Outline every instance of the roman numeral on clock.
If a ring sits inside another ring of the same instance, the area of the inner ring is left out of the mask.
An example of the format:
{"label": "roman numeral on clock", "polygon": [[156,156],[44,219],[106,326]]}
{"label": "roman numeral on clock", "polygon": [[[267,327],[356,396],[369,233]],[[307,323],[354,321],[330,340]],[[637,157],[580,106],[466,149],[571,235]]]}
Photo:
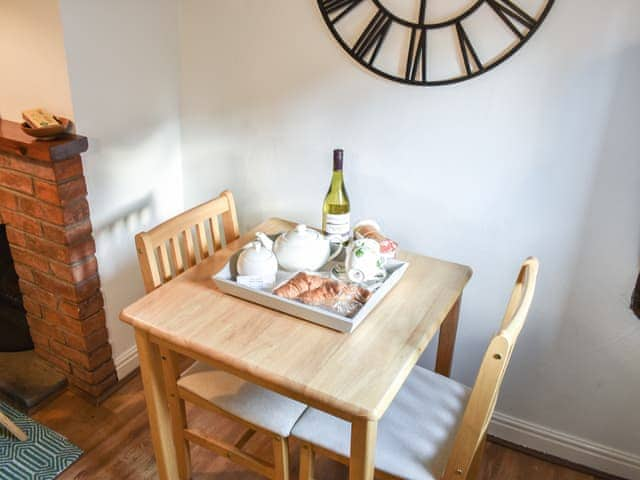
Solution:
{"label": "roman numeral on clock", "polygon": [[525,38],[525,36],[517,26],[515,22],[529,30],[533,29],[537,25],[537,21],[528,14],[511,0],[486,0],[489,5],[512,32],[521,40]]}
{"label": "roman numeral on clock", "polygon": [[418,70],[421,74],[420,80],[426,83],[427,79],[427,33],[426,29],[420,29],[420,35],[417,34],[418,30],[417,28],[413,28],[411,34],[409,49],[407,58],[405,78],[406,80],[415,81],[418,79]]}
{"label": "roman numeral on clock", "polygon": [[322,6],[325,10],[328,15],[332,15],[338,13],[331,21],[334,25],[345,16],[351,12],[354,8],[360,4],[364,0],[321,0]]}
{"label": "roman numeral on clock", "polygon": [[[476,51],[471,42],[464,28],[460,22],[455,24],[459,46],[463,59],[465,68],[467,75],[472,75],[474,72],[474,67],[477,71],[481,71],[484,69],[483,65],[478,56]],[[472,65],[471,61],[474,61],[475,66]],[[471,58],[468,56],[471,55]]]}
{"label": "roman numeral on clock", "polygon": [[[419,38],[416,39],[418,28],[413,26],[411,33],[411,37],[406,65],[405,79],[409,81],[416,81],[418,72],[418,66],[420,66],[421,78],[423,82],[427,82],[427,30],[421,27]],[[424,25],[425,21],[427,0],[421,0],[419,14],[419,25]]]}
{"label": "roman numeral on clock", "polygon": [[392,20],[384,11],[379,10],[369,23],[356,42],[352,49],[352,53],[361,60],[371,65],[373,64],[392,24]]}

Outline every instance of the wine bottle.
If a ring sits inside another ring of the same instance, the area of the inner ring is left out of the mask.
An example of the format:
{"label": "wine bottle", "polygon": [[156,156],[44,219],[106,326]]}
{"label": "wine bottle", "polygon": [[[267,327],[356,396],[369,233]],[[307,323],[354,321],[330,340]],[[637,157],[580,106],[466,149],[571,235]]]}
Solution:
{"label": "wine bottle", "polygon": [[350,204],[343,177],[343,150],[337,148],[333,153],[333,173],[330,186],[323,203],[323,218],[322,227],[325,234],[332,243],[344,243],[349,240],[350,232]]}

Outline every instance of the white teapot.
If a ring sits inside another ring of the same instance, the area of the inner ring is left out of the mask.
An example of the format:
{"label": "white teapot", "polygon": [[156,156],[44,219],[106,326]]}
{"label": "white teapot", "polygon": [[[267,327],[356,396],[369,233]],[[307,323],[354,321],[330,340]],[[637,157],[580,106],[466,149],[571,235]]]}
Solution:
{"label": "white teapot", "polygon": [[342,250],[342,246],[339,246],[332,254],[330,240],[320,233],[303,225],[298,225],[292,230],[281,234],[275,241],[273,249],[281,268],[288,271],[316,271],[329,261],[334,259]]}
{"label": "white teapot", "polygon": [[244,247],[237,260],[237,270],[239,275],[266,278],[275,277],[278,269],[278,263],[276,257],[272,251],[272,246],[273,242],[264,234],[258,233],[255,241],[249,243]]}

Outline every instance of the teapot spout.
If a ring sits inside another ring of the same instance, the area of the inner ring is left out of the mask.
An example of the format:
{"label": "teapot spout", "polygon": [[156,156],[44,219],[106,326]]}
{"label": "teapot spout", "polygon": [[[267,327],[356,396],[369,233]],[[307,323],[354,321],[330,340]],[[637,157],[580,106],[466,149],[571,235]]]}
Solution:
{"label": "teapot spout", "polygon": [[274,242],[267,235],[262,232],[258,232],[257,234],[256,232],[256,237],[257,241],[261,243],[267,250],[272,251],[273,251]]}

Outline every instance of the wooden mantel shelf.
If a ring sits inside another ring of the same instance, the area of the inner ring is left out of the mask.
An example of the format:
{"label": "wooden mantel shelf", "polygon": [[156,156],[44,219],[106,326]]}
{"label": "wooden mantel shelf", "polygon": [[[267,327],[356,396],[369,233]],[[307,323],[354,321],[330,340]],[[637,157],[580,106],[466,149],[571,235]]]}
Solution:
{"label": "wooden mantel shelf", "polygon": [[88,148],[88,141],[86,137],[72,134],[68,134],[58,139],[51,141],[46,141],[38,140],[25,134],[22,130],[19,123],[7,120],[0,119],[0,153],[7,152],[15,155],[27,157],[43,161],[53,162],[63,160],[85,152]]}

